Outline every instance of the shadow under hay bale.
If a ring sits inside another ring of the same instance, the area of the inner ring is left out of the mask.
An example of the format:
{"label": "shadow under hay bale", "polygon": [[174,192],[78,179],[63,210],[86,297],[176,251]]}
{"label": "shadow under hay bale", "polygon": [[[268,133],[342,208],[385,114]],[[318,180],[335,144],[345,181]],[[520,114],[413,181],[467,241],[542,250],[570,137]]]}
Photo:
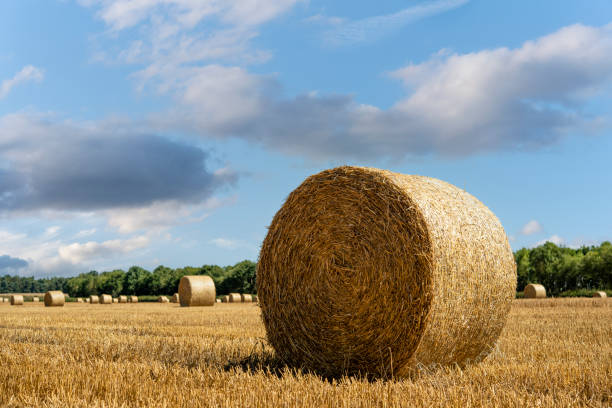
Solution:
{"label": "shadow under hay bale", "polygon": [[408,375],[414,368],[471,363],[482,359],[493,349],[506,320],[515,293],[516,269],[513,254],[504,230],[495,215],[477,199],[459,188],[432,178],[399,174],[377,169],[346,166],[325,171],[310,177],[291,193],[272,221],[261,250],[257,270],[257,292],[268,340],[282,360],[293,366],[301,366],[325,376],[357,373],[382,377]]}
{"label": "shadow under hay bale", "polygon": [[44,303],[45,307],[60,307],[64,306],[65,302],[65,297],[62,291],[49,291],[45,293],[44,298]]}

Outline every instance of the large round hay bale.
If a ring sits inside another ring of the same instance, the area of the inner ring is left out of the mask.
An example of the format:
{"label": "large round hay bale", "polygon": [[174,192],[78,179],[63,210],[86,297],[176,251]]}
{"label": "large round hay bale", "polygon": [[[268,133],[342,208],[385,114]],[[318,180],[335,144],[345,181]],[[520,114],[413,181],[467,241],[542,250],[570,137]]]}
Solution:
{"label": "large round hay bale", "polygon": [[24,303],[24,299],[22,295],[11,295],[10,298],[10,304],[13,305],[23,305]]}
{"label": "large round hay bale", "polygon": [[102,304],[111,304],[113,303],[113,299],[111,295],[105,294],[103,294],[99,296],[99,303]]}
{"label": "large round hay bale", "polygon": [[129,302],[132,303],[138,303],[138,297],[136,296],[130,296],[129,298]]}
{"label": "large round hay bale", "polygon": [[172,296],[171,301],[173,303],[179,303],[179,295],[180,294],[176,293]]}
{"label": "large round hay bale", "polygon": [[56,307],[64,306],[65,302],[65,297],[62,291],[49,291],[45,293],[44,298],[44,305],[47,307]]}
{"label": "large round hay bale", "polygon": [[593,292],[593,297],[596,298],[607,298],[607,296],[606,292],[602,291],[598,291],[594,293]]}
{"label": "large round hay bale", "polygon": [[241,294],[241,302],[245,303],[249,303],[252,302],[252,295],[248,294]]}
{"label": "large round hay bale", "polygon": [[169,299],[165,296],[159,296],[158,298],[158,302],[163,303],[169,303]]}
{"label": "large round hay bale", "polygon": [[546,298],[546,291],[544,286],[540,284],[528,284],[524,289],[524,297],[527,298]]}
{"label": "large round hay bale", "polygon": [[89,299],[90,299],[90,303],[93,304],[98,304],[100,300],[99,297],[100,296],[95,295],[91,295]]}
{"label": "large round hay bale", "polygon": [[345,373],[365,373],[377,376],[406,374],[419,363],[425,366],[455,364],[461,365],[481,360],[492,350],[504,325],[515,293],[516,269],[512,251],[503,227],[493,213],[472,195],[450,184],[433,178],[400,174],[382,170],[347,166],[324,171],[310,177],[291,193],[273,220],[261,249],[257,270],[257,292],[268,339],[283,361],[333,376]]}
{"label": "large round hay bale", "polygon": [[194,306],[213,306],[215,302],[216,292],[214,282],[210,276],[204,275],[195,275],[193,276],[184,276],[180,279],[179,286],[179,299],[181,307]]}
{"label": "large round hay bale", "polygon": [[238,303],[242,302],[242,299],[239,293],[230,293],[228,296],[228,302],[233,303]]}

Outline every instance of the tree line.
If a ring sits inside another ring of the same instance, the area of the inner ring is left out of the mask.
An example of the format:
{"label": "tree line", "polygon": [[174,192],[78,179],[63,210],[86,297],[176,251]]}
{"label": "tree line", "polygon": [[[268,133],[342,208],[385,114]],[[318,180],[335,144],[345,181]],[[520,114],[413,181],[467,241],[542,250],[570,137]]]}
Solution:
{"label": "tree line", "polygon": [[[27,293],[61,290],[75,297],[84,297],[106,293],[116,297],[120,294],[141,296],[148,295],[170,295],[177,292],[180,278],[185,275],[209,275],[214,280],[219,296],[232,292],[247,293],[256,293],[256,263],[246,260],[231,266],[206,265],[199,267],[186,267],[173,269],[160,265],[151,272],[138,266],[133,266],[126,271],[119,269],[100,273],[92,271],[69,278],[50,278],[36,279],[32,277],[4,276],[0,277],[0,293],[22,292]],[[534,248],[523,248],[514,253],[517,269],[517,290],[521,292],[527,283],[539,283],[545,286],[549,295],[556,296],[569,291],[600,289],[608,290],[612,289],[612,244],[607,241],[598,246],[586,246],[576,249],[561,247],[549,242]]]}
{"label": "tree line", "polygon": [[217,294],[224,295],[231,292],[246,293],[256,293],[255,278],[256,263],[246,260],[231,266],[206,265],[199,267],[186,267],[173,269],[165,266],[158,266],[152,272],[138,266],[133,266],[126,271],[119,269],[100,273],[96,271],[92,271],[68,278],[51,278],[35,279],[31,277],[5,276],[0,277],[0,293],[34,293],[45,292],[49,290],[60,290],[74,297],[87,297],[91,295],[110,294],[114,297],[121,295],[136,295],[140,296],[155,295],[171,295],[177,292],[180,279],[185,275],[209,275],[215,283]]}

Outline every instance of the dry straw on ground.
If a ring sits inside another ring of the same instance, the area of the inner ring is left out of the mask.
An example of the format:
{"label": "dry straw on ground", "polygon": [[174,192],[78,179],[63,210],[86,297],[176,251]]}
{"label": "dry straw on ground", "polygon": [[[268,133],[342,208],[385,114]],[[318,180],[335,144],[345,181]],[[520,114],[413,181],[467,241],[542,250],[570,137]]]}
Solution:
{"label": "dry straw on ground", "polygon": [[118,297],[119,303],[127,303],[128,301],[128,300],[127,296],[123,295],[122,295]]}
{"label": "dry straw on ground", "polygon": [[544,286],[540,284],[528,284],[524,289],[524,297],[527,298],[546,298],[546,291]]}
{"label": "dry straw on ground", "polygon": [[59,307],[64,306],[65,302],[65,297],[63,292],[61,291],[49,291],[45,293],[44,298],[44,305],[47,307]]}
{"label": "dry straw on ground", "polygon": [[241,302],[245,303],[249,303],[253,301],[252,299],[252,295],[248,294],[241,294]]}
{"label": "dry straw on ground", "polygon": [[242,302],[241,295],[238,293],[230,293],[228,296],[228,302],[233,303],[240,303]]}
{"label": "dry straw on ground", "polygon": [[176,293],[171,297],[170,301],[173,303],[179,303],[179,295],[180,294]]}
{"label": "dry straw on ground", "polygon": [[283,360],[328,375],[339,375],[347,372],[385,376],[406,374],[415,365],[461,365],[480,360],[490,353],[505,323],[515,291],[516,271],[513,255],[503,228],[493,213],[473,196],[458,188],[437,179],[395,173],[371,168],[339,167],[311,176],[292,192],[274,218],[262,246],[257,273],[258,295],[268,339]]}
{"label": "dry straw on ground", "polygon": [[102,304],[111,304],[113,303],[113,299],[111,295],[105,294],[103,294],[99,296],[99,303]]}
{"label": "dry straw on ground", "polygon": [[131,297],[130,295],[128,299],[130,303],[138,303],[138,297],[133,295]]}
{"label": "dry straw on ground", "polygon": [[11,295],[10,298],[10,304],[13,305],[23,305],[24,303],[24,299],[22,295]]}
{"label": "dry straw on ground", "polygon": [[214,282],[210,276],[204,275],[198,275],[196,276],[184,276],[180,279],[179,286],[179,299],[182,307],[193,306],[213,306],[215,302],[216,290]]}
{"label": "dry straw on ground", "polygon": [[169,303],[169,299],[165,296],[159,296],[158,298],[158,302],[161,303]]}
{"label": "dry straw on ground", "polygon": [[90,303],[93,304],[98,304],[100,300],[99,297],[100,296],[95,295],[91,295],[89,299],[90,299]]}
{"label": "dry straw on ground", "polygon": [[593,294],[594,299],[595,298],[606,298],[607,296],[606,292],[602,291],[598,291]]}

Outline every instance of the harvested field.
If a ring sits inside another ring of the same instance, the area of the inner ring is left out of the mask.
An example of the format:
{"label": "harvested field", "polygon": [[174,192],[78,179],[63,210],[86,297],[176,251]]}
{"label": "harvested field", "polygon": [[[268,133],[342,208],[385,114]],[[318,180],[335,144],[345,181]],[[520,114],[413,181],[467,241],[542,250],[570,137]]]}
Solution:
{"label": "harvested field", "polygon": [[[368,381],[360,378],[323,379],[316,375],[285,367],[274,359],[273,351],[264,340],[265,334],[258,307],[252,303],[225,303],[206,308],[183,308],[171,303],[120,304],[111,308],[101,305],[68,303],[62,308],[46,308],[41,304],[30,303],[18,308],[0,304],[0,406],[93,407],[150,406],[243,406],[256,407],[279,406],[379,407],[406,406],[536,406],[541,407],[564,406],[609,407],[612,403],[612,299],[583,299],[514,300],[507,324],[493,353],[482,363],[462,369],[451,367],[420,373],[409,379]],[[100,371],[114,374],[101,376]]]}

